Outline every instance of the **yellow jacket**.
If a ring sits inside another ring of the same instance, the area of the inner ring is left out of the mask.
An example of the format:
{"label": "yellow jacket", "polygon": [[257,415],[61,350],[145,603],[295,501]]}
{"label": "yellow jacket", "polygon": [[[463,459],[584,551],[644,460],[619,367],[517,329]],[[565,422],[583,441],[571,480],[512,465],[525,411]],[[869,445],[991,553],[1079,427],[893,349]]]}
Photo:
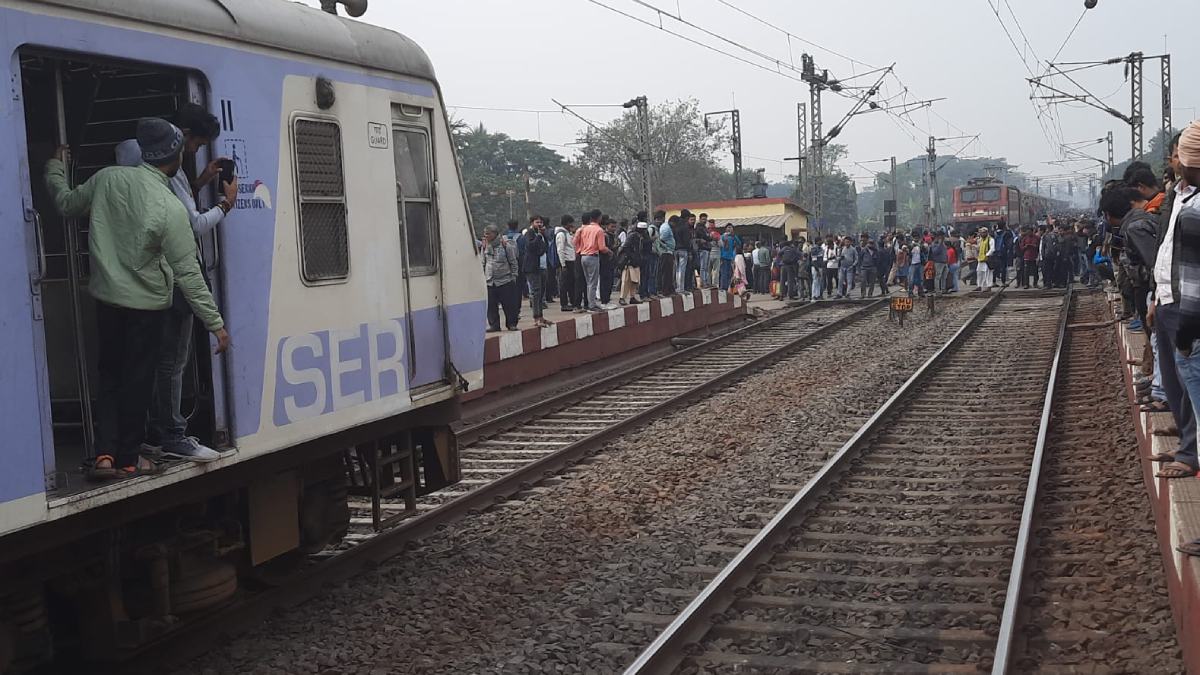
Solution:
{"label": "yellow jacket", "polygon": [[985,237],[979,240],[979,245],[978,260],[984,263],[990,255],[993,249],[992,240],[990,237]]}

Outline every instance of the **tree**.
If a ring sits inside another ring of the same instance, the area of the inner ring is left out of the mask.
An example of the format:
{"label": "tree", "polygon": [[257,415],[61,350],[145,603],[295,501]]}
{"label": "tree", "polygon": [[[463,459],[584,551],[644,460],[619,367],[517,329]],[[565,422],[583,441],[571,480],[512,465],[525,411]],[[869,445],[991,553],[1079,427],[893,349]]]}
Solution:
{"label": "tree", "polygon": [[[714,133],[705,130],[697,100],[662,103],[649,111],[652,196],[656,204],[674,202],[733,198],[734,193],[732,176],[717,164],[716,153],[728,144],[727,136],[720,128]],[[574,163],[593,178],[594,195],[601,208],[616,213],[635,211],[641,206],[641,166],[638,156],[640,145],[636,114],[628,110],[620,118],[598,128],[586,130],[578,139],[583,145]]]}
{"label": "tree", "polygon": [[530,188],[531,208],[534,204],[532,196],[556,185],[569,166],[561,155],[535,141],[511,138],[501,133],[491,133],[481,124],[472,128],[452,123],[451,127],[456,145],[472,216],[477,230],[488,224],[501,225],[511,218],[524,219],[526,187]]}

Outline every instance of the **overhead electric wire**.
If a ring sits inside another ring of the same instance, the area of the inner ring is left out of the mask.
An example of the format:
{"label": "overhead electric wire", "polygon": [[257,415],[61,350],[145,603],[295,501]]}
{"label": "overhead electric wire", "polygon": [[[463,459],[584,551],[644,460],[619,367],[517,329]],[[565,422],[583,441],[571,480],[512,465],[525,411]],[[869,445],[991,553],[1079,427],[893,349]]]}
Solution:
{"label": "overhead electric wire", "polygon": [[[586,0],[589,2],[603,8],[679,38],[692,42],[692,38],[642,18],[606,4],[600,0]],[[706,48],[746,64],[789,79],[798,82],[804,82],[801,78],[791,76],[781,71],[772,69],[763,64],[755,62],[727,51],[712,47]]]}
{"label": "overhead electric wire", "polygon": [[1056,62],[1059,56],[1077,29],[1088,10],[1085,8],[1070,31],[1049,62],[1050,63]]}
{"label": "overhead electric wire", "polygon": [[760,58],[773,63],[780,68],[787,68],[795,72],[801,72],[794,64],[786,62],[720,34],[685,19],[679,14],[673,14],[654,5],[644,0],[629,0],[636,4],[656,12],[660,18],[664,16],[742,50],[755,55]]}
{"label": "overhead electric wire", "polygon": [[[592,4],[694,44],[694,39],[663,24],[663,17],[674,20],[693,29],[722,41],[771,64],[773,67],[717,47],[705,46],[710,50],[737,61],[797,82],[804,82],[802,78],[793,76],[789,72],[802,72],[792,64],[683,18],[680,14],[663,9],[643,0],[628,0],[656,13],[659,18],[659,24],[613,6],[602,0],[586,0]],[[876,67],[802,38],[725,0],[716,0],[730,8],[788,36],[856,64],[872,68],[872,71],[856,74],[846,79],[852,79],[876,72],[887,70],[902,88],[902,95],[906,97],[910,94],[907,87],[896,75],[892,67]],[[860,97],[852,92],[863,88],[855,86],[838,87],[826,89],[835,95],[857,102]],[[907,115],[912,111],[907,109],[899,113],[881,105],[882,110],[893,120],[900,120],[916,129],[922,131]],[[910,132],[909,136],[919,147],[923,147]],[[958,128],[940,115],[941,119]]]}
{"label": "overhead electric wire", "polygon": [[813,47],[843,59],[849,62],[871,68],[877,68],[870,64],[860,61],[849,56],[823,46],[805,38],[800,37],[734,4],[728,0],[715,0],[718,2],[754,20],[783,34],[789,38],[809,45]]}

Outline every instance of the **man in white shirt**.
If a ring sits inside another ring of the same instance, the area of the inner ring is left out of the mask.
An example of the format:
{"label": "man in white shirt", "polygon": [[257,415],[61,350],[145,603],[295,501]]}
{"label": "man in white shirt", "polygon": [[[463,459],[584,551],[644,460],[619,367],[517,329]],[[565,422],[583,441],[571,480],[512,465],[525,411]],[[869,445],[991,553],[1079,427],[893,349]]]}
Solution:
{"label": "man in white shirt", "polygon": [[577,268],[578,264],[573,238],[576,227],[574,218],[569,215],[563,215],[560,222],[560,226],[555,230],[555,245],[561,265],[559,269],[559,281],[560,309],[564,312],[582,309],[582,285],[578,283],[576,278],[582,275]]}
{"label": "man in white shirt", "polygon": [[[1165,478],[1178,478],[1194,476],[1197,471],[1197,430],[1196,411],[1178,370],[1175,336],[1180,324],[1176,254],[1177,238],[1176,225],[1183,210],[1198,208],[1192,203],[1197,194],[1197,186],[1189,185],[1185,177],[1186,172],[1181,172],[1167,227],[1159,246],[1152,273],[1155,284],[1156,304],[1149,309],[1147,320],[1153,330],[1158,352],[1160,374],[1169,407],[1180,435],[1180,444],[1173,461],[1164,465],[1156,475]],[[1171,159],[1185,166],[1200,167],[1200,125],[1193,123],[1182,133]]]}

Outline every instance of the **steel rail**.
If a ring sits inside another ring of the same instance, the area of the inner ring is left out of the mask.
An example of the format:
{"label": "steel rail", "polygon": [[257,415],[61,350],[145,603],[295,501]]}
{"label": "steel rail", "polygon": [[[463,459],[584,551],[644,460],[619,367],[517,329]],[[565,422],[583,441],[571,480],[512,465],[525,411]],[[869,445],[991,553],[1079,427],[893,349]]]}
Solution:
{"label": "steel rail", "polygon": [[[362,569],[377,566],[448,524],[499,502],[572,465],[608,440],[677,407],[681,403],[706,394],[767,364],[784,357],[790,352],[820,339],[872,313],[887,302],[886,298],[865,304],[861,309],[833,321],[648,408],[639,411],[605,428],[521,467],[483,486],[381,532],[298,573],[277,586],[223,607],[188,624],[186,633],[194,648],[205,640],[196,636],[208,631],[220,634],[230,631],[231,615],[236,615],[238,623],[246,624],[263,620],[276,608],[294,606],[314,596],[327,586],[347,579]],[[753,335],[763,328],[790,320],[818,308],[836,304],[812,302],[768,320],[753,324],[710,341],[660,358],[638,367],[633,372],[610,376],[583,388],[525,408],[472,428],[478,432],[482,428],[515,424],[537,407],[539,414],[546,414],[546,406],[579,398],[581,393],[610,388],[603,385],[625,380],[636,374],[662,368],[692,352]],[[153,660],[157,657],[176,660],[187,655],[171,649],[174,639],[183,633],[172,632],[128,655]],[[138,668],[142,672],[158,672],[161,666],[157,663]]]}
{"label": "steel rail", "polygon": [[1061,359],[1073,297],[1072,291],[1069,287],[1065,296],[1054,354],[1047,384],[1037,438],[1024,500],[1020,525],[1018,534],[992,667],[992,675],[1005,675],[1008,671],[1028,553],[1041,474]]}
{"label": "steel rail", "polygon": [[774,554],[776,547],[790,538],[796,517],[813,507],[845,469],[862,451],[865,439],[879,430],[883,423],[927,376],[938,362],[963,341],[966,337],[1004,299],[1005,289],[1001,289],[962,326],[938,351],[925,361],[780,510],[625,670],[623,675],[659,675],[673,672],[685,658],[690,645],[699,641],[710,630],[713,620],[734,603],[738,590],[753,580],[759,566],[767,562]]}
{"label": "steel rail", "polygon": [[858,304],[851,301],[847,303],[831,303],[809,302],[770,318],[747,325],[707,341],[658,357],[636,367],[631,371],[615,373],[575,389],[533,403],[483,422],[460,429],[456,434],[460,444],[473,442],[489,435],[494,430],[500,430],[546,414],[549,407],[569,405],[576,400],[584,399],[598,392],[624,383],[641,375],[670,365],[676,361],[686,361],[689,356],[738,340],[778,324],[783,323],[812,312],[819,308],[833,306],[837,304]]}

